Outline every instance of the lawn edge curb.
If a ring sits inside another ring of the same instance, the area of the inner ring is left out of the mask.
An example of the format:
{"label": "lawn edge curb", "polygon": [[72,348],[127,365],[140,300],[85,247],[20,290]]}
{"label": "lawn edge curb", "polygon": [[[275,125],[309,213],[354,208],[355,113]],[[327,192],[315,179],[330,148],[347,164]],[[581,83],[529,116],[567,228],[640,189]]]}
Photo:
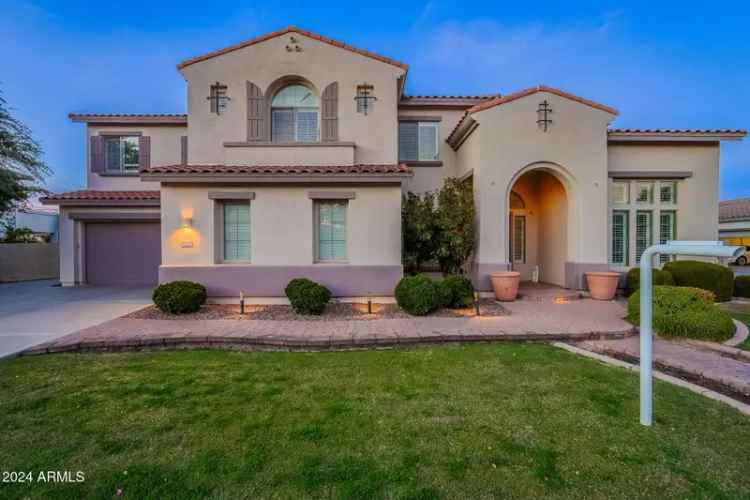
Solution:
{"label": "lawn edge curb", "polygon": [[[653,376],[658,379],[686,389],[710,399],[723,403],[736,409],[743,414],[750,416],[750,405],[744,403],[736,400],[728,396],[659,371],[653,370]],[[614,358],[590,351],[562,342],[552,342],[551,345],[575,354],[590,358],[612,366],[614,366],[638,373],[640,372],[640,366]]]}

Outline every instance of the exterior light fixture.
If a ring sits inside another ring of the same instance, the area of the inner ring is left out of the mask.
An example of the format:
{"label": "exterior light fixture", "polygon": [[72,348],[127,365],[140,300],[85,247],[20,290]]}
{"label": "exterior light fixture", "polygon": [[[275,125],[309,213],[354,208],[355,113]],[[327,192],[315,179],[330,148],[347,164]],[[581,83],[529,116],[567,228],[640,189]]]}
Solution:
{"label": "exterior light fixture", "polygon": [[181,228],[184,229],[188,229],[192,228],[193,224],[193,219],[189,217],[183,217],[182,220]]}
{"label": "exterior light fixture", "polygon": [[245,314],[245,305],[244,292],[242,291],[240,291],[240,314],[243,315]]}
{"label": "exterior light fixture", "polygon": [[657,255],[675,255],[704,256],[724,258],[736,258],[745,252],[745,247],[737,246],[726,246],[720,241],[670,241],[665,244],[654,245],[647,248],[643,253],[640,260],[640,406],[640,423],[645,426],[652,426],[652,343],[652,279],[653,257]]}
{"label": "exterior light fixture", "polygon": [[228,103],[231,99],[227,94],[227,85],[221,83],[217,81],[210,86],[210,94],[206,98],[210,103],[210,112],[219,115],[226,111]]}
{"label": "exterior light fixture", "polygon": [[356,102],[356,109],[358,113],[368,114],[372,107],[372,103],[378,98],[371,94],[374,89],[374,85],[364,83],[356,86],[356,96],[353,98]]}

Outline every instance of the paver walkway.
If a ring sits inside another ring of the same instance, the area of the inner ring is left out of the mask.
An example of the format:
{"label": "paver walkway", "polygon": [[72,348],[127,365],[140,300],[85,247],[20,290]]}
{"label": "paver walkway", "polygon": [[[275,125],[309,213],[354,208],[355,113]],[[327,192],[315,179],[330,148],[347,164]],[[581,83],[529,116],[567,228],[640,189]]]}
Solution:
{"label": "paver walkway", "polygon": [[[658,367],[678,374],[694,380],[701,385],[712,386],[717,389],[724,389],[750,399],[750,363],[725,356],[718,352],[700,348],[683,342],[654,338],[653,353],[654,364]],[[589,340],[575,344],[579,347],[602,354],[635,360],[640,358],[639,336],[635,335],[626,338],[605,340]]]}
{"label": "paver walkway", "polygon": [[513,340],[580,340],[604,337],[619,338],[632,332],[632,326],[623,320],[624,312],[622,304],[584,299],[561,304],[546,302],[520,301],[507,304],[510,315],[497,317],[470,317],[466,318],[420,317],[404,319],[384,319],[349,321],[303,321],[245,320],[152,320],[120,318],[91,327],[27,350],[24,354],[35,354],[76,350],[125,348],[151,346],[189,344],[206,345],[243,345],[285,348],[322,349],[409,344],[424,342],[492,341]]}

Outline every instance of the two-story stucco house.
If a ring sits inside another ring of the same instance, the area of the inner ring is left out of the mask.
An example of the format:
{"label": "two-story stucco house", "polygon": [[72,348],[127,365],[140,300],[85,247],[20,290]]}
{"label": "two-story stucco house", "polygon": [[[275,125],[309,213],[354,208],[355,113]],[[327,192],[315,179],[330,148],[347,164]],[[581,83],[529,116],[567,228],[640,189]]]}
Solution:
{"label": "two-story stucco house", "polygon": [[292,26],[185,61],[177,66],[187,83],[187,115],[71,114],[71,120],[87,123],[87,189],[48,197],[44,202],[60,206],[61,281],[65,284],[142,284],[187,279],[205,283],[211,295],[281,296],[288,280],[303,275],[327,285],[337,296],[390,295],[401,275],[401,195],[407,191],[421,192],[438,188],[445,177],[457,177],[472,183],[477,209],[477,240],[471,273],[477,287],[489,290],[489,272],[513,268],[546,282],[570,288],[582,288],[584,271],[634,267],[641,252],[653,242],[671,239],[707,240],[717,238],[720,141],[745,137],[741,130],[624,130],[608,128],[619,112],[610,107],[544,85],[506,95],[474,96],[404,96],[408,65]]}

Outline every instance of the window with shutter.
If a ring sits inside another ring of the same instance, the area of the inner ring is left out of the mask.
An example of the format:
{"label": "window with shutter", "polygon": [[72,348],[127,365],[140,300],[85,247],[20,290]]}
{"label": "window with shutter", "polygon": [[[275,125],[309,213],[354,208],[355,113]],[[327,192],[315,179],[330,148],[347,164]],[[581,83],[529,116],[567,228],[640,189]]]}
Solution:
{"label": "window with shutter", "polygon": [[612,241],[611,239],[612,255],[611,260],[613,264],[624,266],[628,266],[628,256],[629,250],[628,246],[629,218],[629,212],[624,210],[622,211],[613,211],[612,218]]}
{"label": "window with shutter", "polygon": [[300,84],[294,84],[282,88],[274,97],[271,104],[272,134],[272,140],[276,142],[316,142],[320,140],[319,125],[319,109],[318,98],[310,88]]}
{"label": "window with shutter", "polygon": [[418,122],[399,122],[399,161],[414,161],[418,160]]}
{"label": "window with shutter", "polygon": [[640,263],[641,256],[648,247],[652,245],[652,212],[650,211],[640,210],[636,212],[636,263]]}
{"label": "window with shutter", "polygon": [[247,108],[248,129],[247,134],[248,141],[257,141],[264,140],[266,136],[265,127],[265,102],[263,94],[258,86],[251,82],[246,82],[248,103]]}
{"label": "window with shutter", "polygon": [[137,171],[140,166],[140,145],[141,141],[145,137],[125,136],[107,136],[104,140],[104,159],[105,171],[113,172]]}
{"label": "window with shutter", "polygon": [[322,96],[322,141],[331,142],[338,141],[338,82],[333,82],[326,87]]}

